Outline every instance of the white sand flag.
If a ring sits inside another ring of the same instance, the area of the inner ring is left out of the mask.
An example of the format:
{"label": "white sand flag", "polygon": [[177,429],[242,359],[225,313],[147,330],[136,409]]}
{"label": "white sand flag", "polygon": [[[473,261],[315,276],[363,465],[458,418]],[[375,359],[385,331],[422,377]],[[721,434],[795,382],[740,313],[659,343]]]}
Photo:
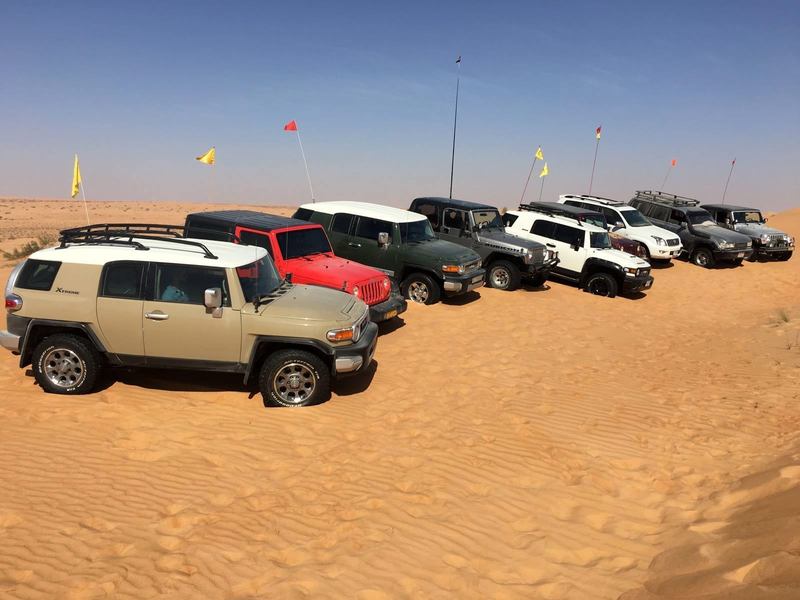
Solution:
{"label": "white sand flag", "polygon": [[295,120],[292,120],[284,125],[284,131],[293,131],[296,133],[304,164],[310,191],[312,203],[315,203],[315,198],[309,170],[300,135],[298,126]]}
{"label": "white sand flag", "polygon": [[82,180],[79,163],[79,159],[77,154],[75,154],[74,163],[72,189],[71,197],[74,199],[80,191],[83,200],[87,222],[87,226],[90,224],[87,205],[85,195],[84,186]]}

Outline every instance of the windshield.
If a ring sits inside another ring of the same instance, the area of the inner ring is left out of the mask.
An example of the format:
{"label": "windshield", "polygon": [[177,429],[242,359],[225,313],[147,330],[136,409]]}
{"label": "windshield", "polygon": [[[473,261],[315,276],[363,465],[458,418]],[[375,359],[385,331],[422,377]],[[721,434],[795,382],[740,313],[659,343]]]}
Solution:
{"label": "windshield", "polygon": [[648,226],[653,224],[643,215],[638,211],[639,210],[634,209],[632,210],[628,210],[620,211],[624,218],[628,223],[629,226],[635,227]]}
{"label": "windshield", "polygon": [[476,210],[472,211],[473,218],[476,228],[480,229],[483,228],[496,228],[503,229],[503,223],[498,210],[486,209],[481,210]]}
{"label": "windshield", "polygon": [[593,248],[611,248],[610,238],[607,232],[590,232],[590,246]]}
{"label": "windshield", "polygon": [[734,222],[738,224],[739,223],[763,223],[764,221],[760,211],[747,211],[745,212],[734,212],[733,214]]}
{"label": "windshield", "polygon": [[704,210],[691,210],[686,212],[686,215],[689,222],[694,225],[705,226],[715,225],[716,224],[711,214]]}
{"label": "windshield", "polygon": [[327,238],[322,228],[316,228],[293,230],[287,231],[277,234],[276,238],[282,255],[285,260],[321,253],[326,253],[331,252],[331,248]]}
{"label": "windshield", "polygon": [[427,219],[418,221],[410,222],[400,224],[400,232],[403,243],[426,241],[435,239],[435,237],[429,220]]}
{"label": "windshield", "polygon": [[281,283],[281,279],[272,261],[267,254],[259,260],[236,269],[239,280],[246,302],[251,302],[256,298],[260,296],[269,294],[275,291]]}

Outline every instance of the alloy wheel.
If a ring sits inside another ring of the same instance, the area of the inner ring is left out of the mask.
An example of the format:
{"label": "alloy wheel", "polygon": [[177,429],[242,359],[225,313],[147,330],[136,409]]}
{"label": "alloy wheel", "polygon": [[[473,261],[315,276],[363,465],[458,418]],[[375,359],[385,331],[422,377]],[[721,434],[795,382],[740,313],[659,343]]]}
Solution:
{"label": "alloy wheel", "polygon": [[71,350],[66,348],[54,348],[47,353],[42,362],[44,373],[47,378],[55,385],[61,388],[72,388],[81,384],[86,376],[86,372],[83,361],[79,358],[77,354]]}
{"label": "alloy wheel", "polygon": [[307,365],[297,362],[290,362],[283,366],[276,374],[273,381],[273,388],[276,394],[287,404],[300,404],[309,398],[313,393],[317,383],[315,375]]}
{"label": "alloy wheel", "polygon": [[424,304],[427,300],[429,296],[429,291],[427,286],[423,283],[418,281],[413,281],[409,286],[409,290],[408,294],[410,299],[415,302]]}

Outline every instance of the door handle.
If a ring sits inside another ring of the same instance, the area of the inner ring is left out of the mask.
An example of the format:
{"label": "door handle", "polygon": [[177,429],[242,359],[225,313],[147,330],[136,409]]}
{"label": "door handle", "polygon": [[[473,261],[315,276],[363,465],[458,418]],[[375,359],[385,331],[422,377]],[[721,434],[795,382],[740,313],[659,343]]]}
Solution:
{"label": "door handle", "polygon": [[556,247],[555,244],[547,243],[546,246],[551,248],[555,248]]}
{"label": "door handle", "polygon": [[155,311],[153,312],[145,313],[145,318],[158,321],[163,321],[168,319],[169,315],[160,311]]}
{"label": "door handle", "polygon": [[360,243],[348,242],[348,246],[356,248],[360,248],[361,246],[361,244]]}

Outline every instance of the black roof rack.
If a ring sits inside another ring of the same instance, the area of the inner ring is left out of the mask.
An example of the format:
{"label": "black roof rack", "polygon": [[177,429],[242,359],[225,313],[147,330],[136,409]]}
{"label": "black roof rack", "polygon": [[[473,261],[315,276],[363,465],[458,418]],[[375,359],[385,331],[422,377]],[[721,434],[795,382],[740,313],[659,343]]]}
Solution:
{"label": "black roof rack", "polygon": [[666,193],[659,191],[649,191],[637,191],[635,195],[634,199],[647,200],[666,205],[675,206],[687,206],[691,207],[700,205],[700,201],[692,198]]}
{"label": "black roof rack", "polygon": [[607,206],[624,206],[627,204],[624,202],[619,200],[585,194],[581,194],[573,197],[577,199],[587,200],[596,202],[599,204]]}
{"label": "black roof rack", "polygon": [[[523,203],[519,205],[519,210],[524,211],[529,211],[542,213],[551,216],[560,216],[569,218],[577,221],[577,222],[582,228],[582,223],[573,211],[568,209],[560,208],[561,205],[552,206],[556,203],[532,202],[534,203]],[[590,211],[580,211],[583,212],[592,212]]]}
{"label": "black roof rack", "polygon": [[141,240],[152,240],[163,241],[200,248],[204,253],[205,257],[211,259],[219,258],[211,252],[207,246],[199,241],[183,239],[183,225],[139,224],[111,223],[113,224],[100,224],[66,229],[59,232],[60,247],[64,248],[72,244],[89,245],[121,245],[133,247],[139,250],[150,250]]}

